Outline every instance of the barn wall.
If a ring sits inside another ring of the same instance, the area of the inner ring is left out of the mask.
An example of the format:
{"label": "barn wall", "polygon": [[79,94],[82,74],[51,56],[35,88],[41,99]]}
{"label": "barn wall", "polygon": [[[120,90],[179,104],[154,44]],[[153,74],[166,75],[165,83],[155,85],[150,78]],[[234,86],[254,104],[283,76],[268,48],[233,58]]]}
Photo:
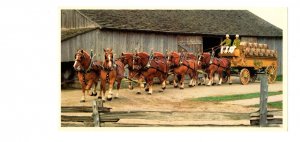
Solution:
{"label": "barn wall", "polygon": [[77,49],[81,48],[85,50],[89,51],[93,49],[97,55],[96,59],[103,60],[103,48],[112,48],[117,57],[123,52],[133,52],[134,50],[143,51],[150,53],[152,48],[155,52],[160,52],[165,53],[166,50],[171,51],[178,51],[178,43],[187,43],[188,51],[192,52],[196,52],[200,46],[202,47],[202,36],[175,35],[171,35],[152,33],[130,32],[111,31],[107,31],[96,29],[92,31],[84,34],[82,34],[62,42],[61,44],[62,62],[70,61],[74,61],[74,55]]}
{"label": "barn wall", "polygon": [[61,28],[67,28],[65,29],[76,28],[82,28],[93,27],[97,27],[97,24],[85,17],[75,10],[61,10]]}

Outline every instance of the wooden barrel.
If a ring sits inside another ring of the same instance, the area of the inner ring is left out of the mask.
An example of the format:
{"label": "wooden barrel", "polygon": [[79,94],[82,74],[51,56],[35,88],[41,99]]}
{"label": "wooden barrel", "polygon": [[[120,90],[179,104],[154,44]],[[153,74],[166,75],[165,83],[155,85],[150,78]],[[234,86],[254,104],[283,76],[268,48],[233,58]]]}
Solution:
{"label": "wooden barrel", "polygon": [[248,42],[240,42],[240,46],[248,47],[246,46],[248,46]]}
{"label": "wooden barrel", "polygon": [[263,44],[258,44],[258,48],[261,49],[263,49]]}
{"label": "wooden barrel", "polygon": [[259,56],[259,51],[257,49],[253,48],[251,49],[254,49],[254,56]]}
{"label": "wooden barrel", "polygon": [[252,48],[253,47],[253,43],[248,43],[248,47]]}
{"label": "wooden barrel", "polygon": [[278,57],[278,53],[276,49],[274,53],[273,52],[273,57],[277,58]]}
{"label": "wooden barrel", "polygon": [[268,48],[267,44],[263,44],[263,49],[268,49]]}
{"label": "wooden barrel", "polygon": [[253,43],[252,49],[253,48],[258,48],[258,44],[257,43]]}
{"label": "wooden barrel", "polygon": [[271,53],[270,49],[266,49],[265,54],[266,57],[269,57]]}
{"label": "wooden barrel", "polygon": [[258,51],[258,56],[263,57],[264,55],[265,54],[261,51],[263,50],[259,48],[255,49]]}
{"label": "wooden barrel", "polygon": [[250,56],[250,47],[246,47],[244,51],[244,52],[246,56]]}
{"label": "wooden barrel", "polygon": [[266,49],[260,49],[260,54],[261,52],[262,56],[267,56],[265,55]]}
{"label": "wooden barrel", "polygon": [[250,48],[249,56],[254,56],[255,54],[255,48]]}

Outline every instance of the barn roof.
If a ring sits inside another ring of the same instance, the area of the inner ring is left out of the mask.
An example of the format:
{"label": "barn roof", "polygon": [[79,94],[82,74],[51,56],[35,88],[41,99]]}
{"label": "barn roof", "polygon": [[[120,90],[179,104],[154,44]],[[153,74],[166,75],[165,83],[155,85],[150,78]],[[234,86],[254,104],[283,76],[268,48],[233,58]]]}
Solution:
{"label": "barn roof", "polygon": [[282,36],[282,29],[278,28],[252,13],[246,10],[77,10],[95,22],[99,25],[101,29],[123,30],[138,31],[146,31],[155,32],[174,33],[201,34],[214,35],[235,34],[239,34],[243,36],[270,36],[275,37]]}
{"label": "barn roof", "polygon": [[69,29],[62,29],[61,32],[61,41],[63,41],[76,36],[82,34],[86,33],[87,32],[91,31],[98,28],[99,27],[94,27],[90,28],[85,28]]}

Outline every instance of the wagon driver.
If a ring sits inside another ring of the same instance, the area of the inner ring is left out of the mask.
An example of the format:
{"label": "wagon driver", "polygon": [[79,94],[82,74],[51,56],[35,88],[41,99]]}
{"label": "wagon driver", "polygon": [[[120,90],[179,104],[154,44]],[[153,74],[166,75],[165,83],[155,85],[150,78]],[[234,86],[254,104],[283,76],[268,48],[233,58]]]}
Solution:
{"label": "wagon driver", "polygon": [[233,52],[236,47],[239,47],[240,43],[239,35],[238,34],[234,37],[236,37],[233,42],[233,46],[231,46],[228,52],[230,53],[234,53]]}
{"label": "wagon driver", "polygon": [[[227,53],[228,51],[229,46],[231,46],[231,39],[229,38],[229,34],[226,34],[226,38],[223,42],[222,41],[220,45],[221,47],[221,53]],[[225,51],[223,51],[224,49],[225,47]]]}

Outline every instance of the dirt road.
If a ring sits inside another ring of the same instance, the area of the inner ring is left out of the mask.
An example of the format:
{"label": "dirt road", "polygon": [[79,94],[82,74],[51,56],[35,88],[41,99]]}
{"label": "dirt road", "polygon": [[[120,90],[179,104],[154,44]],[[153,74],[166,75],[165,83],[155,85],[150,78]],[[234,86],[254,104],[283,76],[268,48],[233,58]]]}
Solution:
{"label": "dirt road", "polygon": [[[155,86],[154,90],[152,95],[147,95],[145,91],[140,95],[136,95],[136,89],[132,90],[126,89],[120,89],[120,97],[110,102],[106,102],[105,105],[114,109],[112,110],[121,111],[119,110],[126,111],[140,110],[155,111],[192,111],[231,112],[249,112],[253,111],[253,108],[241,105],[230,104],[222,103],[204,102],[200,102],[192,101],[192,98],[196,98],[200,97],[209,96],[228,95],[259,92],[261,83],[257,82],[246,85],[242,85],[237,83],[232,85],[225,84],[221,86],[197,86],[192,88],[186,87],[185,89],[181,90],[170,85],[169,84],[164,92],[158,92],[160,86]],[[81,95],[81,90],[62,90],[61,99],[61,105],[64,106],[82,106],[80,105],[90,106],[92,101],[96,97],[87,96],[86,103],[79,103]],[[269,86],[269,91],[281,91],[283,88],[281,81],[270,85]]]}

